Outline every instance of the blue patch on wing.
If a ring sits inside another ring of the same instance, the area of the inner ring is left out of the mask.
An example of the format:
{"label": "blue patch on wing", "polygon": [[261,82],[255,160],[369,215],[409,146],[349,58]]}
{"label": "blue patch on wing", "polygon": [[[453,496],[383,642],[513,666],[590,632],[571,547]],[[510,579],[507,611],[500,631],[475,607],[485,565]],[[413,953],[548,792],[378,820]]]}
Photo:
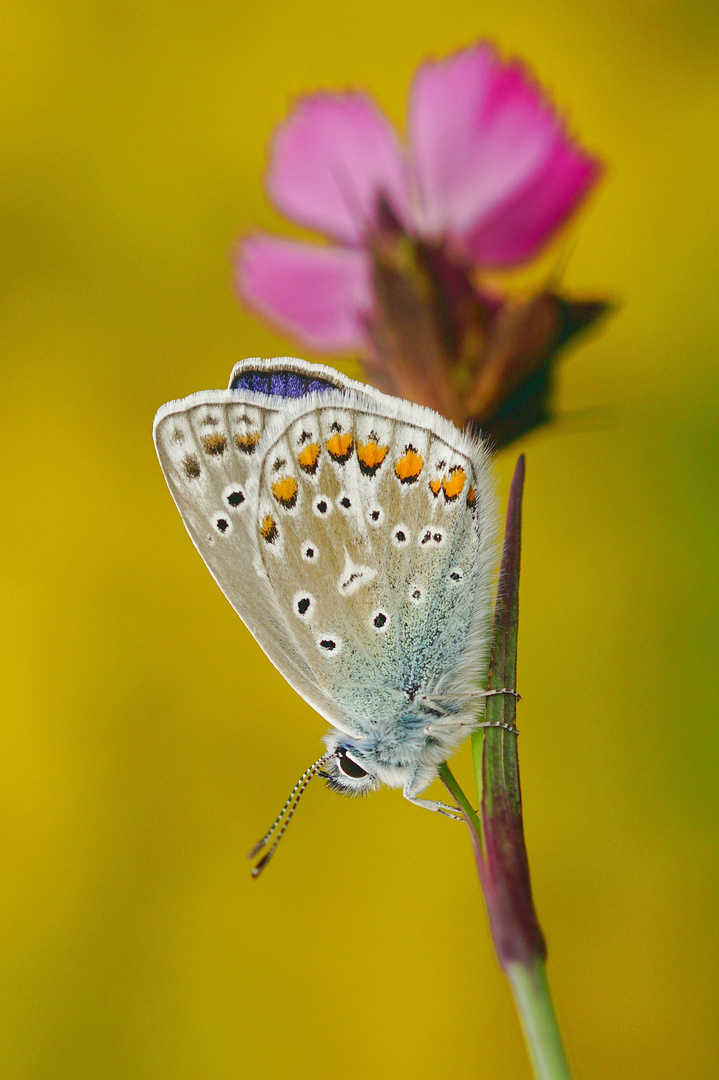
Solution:
{"label": "blue patch on wing", "polygon": [[336,384],[326,379],[308,376],[292,370],[266,370],[249,368],[244,370],[233,380],[230,390],[242,390],[290,399],[301,398],[313,393],[323,393],[342,388]]}

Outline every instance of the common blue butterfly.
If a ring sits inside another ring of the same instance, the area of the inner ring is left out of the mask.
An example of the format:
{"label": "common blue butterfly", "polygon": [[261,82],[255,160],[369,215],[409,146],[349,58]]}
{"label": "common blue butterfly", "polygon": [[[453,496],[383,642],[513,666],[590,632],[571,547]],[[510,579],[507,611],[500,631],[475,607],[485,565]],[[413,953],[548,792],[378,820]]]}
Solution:
{"label": "common blue butterfly", "polygon": [[487,447],[431,410],[384,394],[326,367],[288,358],[243,360],[233,370],[228,391],[201,391],[163,406],[155,418],[154,439],[164,475],[189,534],[217,583],[266,654],[299,694],[330,723],[325,753],[304,773],[271,830],[250,854],[257,853],[277,834],[255,874],[268,862],[308,781],[319,773],[341,794],[362,794],[383,784],[401,788],[407,800],[450,815],[454,808],[419,797],[436,776],[438,767],[478,725],[478,683],[487,659],[496,505]]}

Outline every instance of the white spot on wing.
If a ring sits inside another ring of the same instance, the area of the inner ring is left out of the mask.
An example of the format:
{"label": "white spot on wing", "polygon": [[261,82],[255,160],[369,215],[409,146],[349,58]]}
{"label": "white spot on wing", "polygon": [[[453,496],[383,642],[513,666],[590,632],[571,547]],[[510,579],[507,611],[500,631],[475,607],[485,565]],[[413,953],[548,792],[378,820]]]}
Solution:
{"label": "white spot on wing", "polygon": [[319,649],[325,656],[330,657],[338,655],[342,647],[341,639],[335,633],[319,634],[317,640],[317,645]]}
{"label": "white spot on wing", "polygon": [[410,602],[415,605],[419,605],[423,603],[424,599],[424,590],[421,584],[417,582],[413,582],[409,585],[408,592],[408,598]]}
{"label": "white spot on wing", "polygon": [[311,618],[315,602],[314,596],[310,592],[304,591],[297,592],[293,599],[293,609],[295,614],[304,621],[311,621]]}
{"label": "white spot on wing", "polygon": [[444,530],[430,524],[419,531],[417,543],[421,548],[431,549],[442,546],[445,539]]}
{"label": "white spot on wing", "polygon": [[320,495],[314,499],[313,506],[313,513],[318,517],[329,517],[333,509],[333,505],[328,496]]}
{"label": "white spot on wing", "polygon": [[360,588],[370,583],[376,576],[377,572],[374,568],[354,563],[345,548],[345,565],[338,581],[338,590],[342,596],[351,596]]}
{"label": "white spot on wing", "polygon": [[302,544],[300,549],[302,559],[306,562],[315,563],[319,560],[320,552],[318,545],[314,541],[307,539]]}
{"label": "white spot on wing", "polygon": [[225,536],[229,535],[232,531],[233,526],[228,514],[223,512],[215,514],[213,521],[214,528],[219,534]]}
{"label": "white spot on wing", "polygon": [[246,501],[244,492],[240,484],[232,484],[225,487],[222,493],[222,500],[231,510],[237,510],[241,508]]}

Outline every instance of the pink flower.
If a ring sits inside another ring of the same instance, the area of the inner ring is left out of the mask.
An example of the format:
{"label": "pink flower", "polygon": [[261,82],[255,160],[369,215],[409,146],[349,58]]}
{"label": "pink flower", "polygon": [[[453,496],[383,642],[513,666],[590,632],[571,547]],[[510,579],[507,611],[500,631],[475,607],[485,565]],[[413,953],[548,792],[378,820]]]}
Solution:
{"label": "pink flower", "polygon": [[[381,365],[375,328],[378,307],[377,238],[387,238],[387,221],[394,240],[405,237],[409,244],[395,246],[393,263],[418,251],[440,253],[444,268],[466,277],[471,270],[509,268],[530,259],[569,217],[597,179],[601,167],[569,138],[565,125],[520,62],[503,63],[490,43],[481,43],[444,61],[423,64],[417,72],[410,91],[407,147],[403,147],[390,123],[365,93],[319,94],[303,99],[274,136],[267,188],[277,206],[293,220],[329,236],[336,243],[320,246],[258,234],[242,242],[238,270],[239,291],[247,303],[313,350],[361,352],[373,369]],[[491,311],[498,305],[477,293],[477,301]]]}

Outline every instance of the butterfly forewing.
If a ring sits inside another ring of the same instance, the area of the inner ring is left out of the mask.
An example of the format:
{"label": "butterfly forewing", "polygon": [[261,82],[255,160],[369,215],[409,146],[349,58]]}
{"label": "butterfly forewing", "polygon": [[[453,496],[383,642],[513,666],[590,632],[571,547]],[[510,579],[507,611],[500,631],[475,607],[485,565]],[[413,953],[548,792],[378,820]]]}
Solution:
{"label": "butterfly forewing", "polygon": [[264,577],[257,574],[254,557],[253,528],[255,516],[252,509],[248,482],[259,466],[258,448],[263,431],[283,403],[255,395],[242,396],[228,391],[202,392],[162,407],[155,421],[155,443],[164,475],[190,536],[221,589],[270,659],[318,711],[327,716],[331,708],[320,688],[314,685],[311,671],[299,652],[287,647],[289,640],[285,620]]}

